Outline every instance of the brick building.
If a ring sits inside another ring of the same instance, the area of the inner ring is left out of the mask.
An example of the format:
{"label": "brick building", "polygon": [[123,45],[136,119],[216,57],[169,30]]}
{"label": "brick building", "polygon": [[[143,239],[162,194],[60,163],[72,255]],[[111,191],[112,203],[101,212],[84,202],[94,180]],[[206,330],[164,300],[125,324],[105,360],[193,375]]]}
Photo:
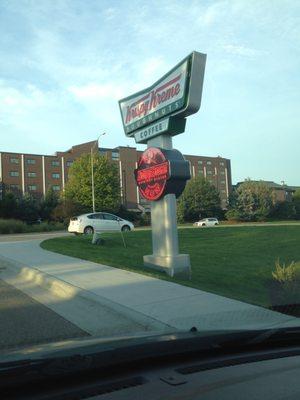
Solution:
{"label": "brick building", "polygon": [[[63,190],[68,177],[69,169],[75,159],[86,153],[90,153],[91,149],[96,147],[98,143],[93,141],[74,146],[70,150],[63,152],[58,152],[54,155],[23,154],[8,152],[0,152],[0,183],[4,191],[5,190],[13,191],[16,195],[29,193],[37,197],[42,197],[50,187],[57,192]],[[100,154],[117,164],[120,176],[120,182],[122,202],[126,208],[134,210],[148,209],[148,204],[144,199],[140,197],[135,182],[133,172],[137,165],[138,158],[142,152],[133,147],[124,147],[120,146],[113,149],[109,148],[99,148]],[[228,196],[232,189],[230,160],[219,157],[208,157],[192,155],[185,155],[185,158],[190,161],[191,167],[191,173],[192,177],[200,175],[203,176],[215,185],[220,194],[222,207],[226,208]]]}

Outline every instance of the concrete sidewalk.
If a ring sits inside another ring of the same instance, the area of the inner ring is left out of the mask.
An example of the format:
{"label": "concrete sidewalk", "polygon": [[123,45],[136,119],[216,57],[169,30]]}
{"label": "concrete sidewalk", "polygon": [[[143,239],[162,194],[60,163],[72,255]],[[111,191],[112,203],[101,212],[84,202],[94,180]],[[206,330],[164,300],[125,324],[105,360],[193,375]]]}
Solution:
{"label": "concrete sidewalk", "polygon": [[199,330],[218,329],[263,328],[285,324],[287,326],[300,324],[298,319],[245,303],[210,293],[127,271],[54,253],[41,249],[39,245],[40,240],[18,242],[0,243],[0,256],[14,264],[18,271],[20,277],[35,284],[44,285],[46,289],[54,291],[57,296],[63,297],[67,300],[76,296],[82,296],[97,303],[104,305],[123,315],[131,318],[138,323],[145,324],[156,330],[168,331],[173,330],[188,330],[195,326]]}

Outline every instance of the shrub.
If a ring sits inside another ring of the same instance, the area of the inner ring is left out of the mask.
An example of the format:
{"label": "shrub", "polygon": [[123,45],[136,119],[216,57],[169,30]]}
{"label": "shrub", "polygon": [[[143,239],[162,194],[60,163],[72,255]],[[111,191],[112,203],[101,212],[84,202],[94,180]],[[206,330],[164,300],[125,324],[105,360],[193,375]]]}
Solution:
{"label": "shrub", "polygon": [[295,219],[297,215],[296,208],[296,206],[291,202],[286,201],[284,202],[280,202],[275,205],[272,211],[271,216],[272,218],[281,219]]}
{"label": "shrub", "polygon": [[120,207],[120,208],[116,214],[121,218],[125,219],[129,221],[134,222],[138,221],[140,219],[141,211],[140,213],[127,210],[122,204]]}
{"label": "shrub", "polygon": [[[272,272],[272,279],[269,286],[272,308],[279,311],[285,312],[285,313],[298,316],[299,315],[300,295],[300,263],[295,263],[294,261],[287,265],[284,263],[281,265],[278,259],[275,264],[275,271]],[[282,306],[286,306],[283,311]]]}
{"label": "shrub", "polygon": [[91,210],[69,199],[65,199],[61,201],[57,205],[52,212],[51,217],[54,221],[58,222],[63,223],[66,225],[69,223],[69,219],[73,216],[83,214],[88,212],[91,211]]}
{"label": "shrub", "polygon": [[285,263],[281,265],[279,260],[277,260],[275,264],[275,270],[272,274],[273,278],[280,283],[284,283],[291,282],[295,281],[297,278],[298,270],[295,262],[293,260],[287,267]]}
{"label": "shrub", "polygon": [[31,232],[45,232],[50,231],[61,230],[65,229],[65,228],[64,224],[60,223],[48,223],[44,222],[39,224],[29,225],[22,221],[14,219],[0,219],[0,234],[24,233]]}
{"label": "shrub", "polygon": [[150,226],[151,224],[151,214],[149,213],[144,213],[146,214],[141,214],[136,222],[136,225],[139,226]]}
{"label": "shrub", "polygon": [[22,233],[25,232],[26,232],[26,224],[23,222],[19,220],[11,219],[5,220],[7,219],[0,219],[0,234]]}
{"label": "shrub", "polygon": [[232,210],[227,211],[225,215],[226,219],[230,221],[240,221],[242,218],[241,214],[238,210],[234,209],[230,209]]}

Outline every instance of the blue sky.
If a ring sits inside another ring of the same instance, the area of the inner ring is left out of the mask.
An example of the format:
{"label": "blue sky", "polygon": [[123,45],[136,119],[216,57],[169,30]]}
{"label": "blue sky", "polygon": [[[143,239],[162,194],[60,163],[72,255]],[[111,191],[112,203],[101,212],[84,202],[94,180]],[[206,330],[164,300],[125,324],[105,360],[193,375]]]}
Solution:
{"label": "blue sky", "polygon": [[201,110],[196,114],[188,118],[186,132],[174,138],[174,146],[184,153],[212,156],[220,155],[231,159],[234,182],[247,178],[283,181],[292,185],[300,185],[300,168],[298,164],[300,149],[300,1],[288,0],[258,0],[191,1],[161,0],[157,1],[29,0],[0,0],[0,151],[10,151],[51,154],[58,150],[65,150],[76,144],[94,139],[103,131],[107,132],[100,144],[104,147],[135,146],[134,139],[126,138],[123,133],[117,100],[151,84],[194,49],[207,54],[207,60]]}

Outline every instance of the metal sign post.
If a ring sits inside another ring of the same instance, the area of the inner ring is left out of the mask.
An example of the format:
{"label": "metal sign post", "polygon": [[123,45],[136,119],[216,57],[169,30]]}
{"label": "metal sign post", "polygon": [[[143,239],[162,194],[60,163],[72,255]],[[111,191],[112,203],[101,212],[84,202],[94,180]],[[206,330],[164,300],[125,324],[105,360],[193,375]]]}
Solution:
{"label": "metal sign post", "polygon": [[200,107],[206,59],[206,55],[194,51],[154,84],[148,88],[119,101],[120,110],[124,129],[126,136],[135,138],[136,143],[147,143],[147,149],[140,158],[135,174],[137,185],[142,196],[151,202],[151,218],[153,254],[144,256],[144,265],[156,269],[165,271],[168,275],[190,278],[191,274],[190,259],[188,254],[179,254],[176,209],[176,198],[183,192],[186,182],[190,177],[190,172],[186,161],[179,151],[172,149],[172,137],[185,131],[186,117],[198,111]]}
{"label": "metal sign post", "polygon": [[[151,202],[151,214],[152,240],[153,255],[144,255],[144,265],[156,269],[165,271],[169,275],[190,279],[191,275],[190,258],[188,254],[179,254],[176,207],[176,199],[175,194],[167,194],[159,200]],[[160,135],[148,141],[148,147],[157,147],[163,149],[172,150],[172,137],[169,135]]]}

